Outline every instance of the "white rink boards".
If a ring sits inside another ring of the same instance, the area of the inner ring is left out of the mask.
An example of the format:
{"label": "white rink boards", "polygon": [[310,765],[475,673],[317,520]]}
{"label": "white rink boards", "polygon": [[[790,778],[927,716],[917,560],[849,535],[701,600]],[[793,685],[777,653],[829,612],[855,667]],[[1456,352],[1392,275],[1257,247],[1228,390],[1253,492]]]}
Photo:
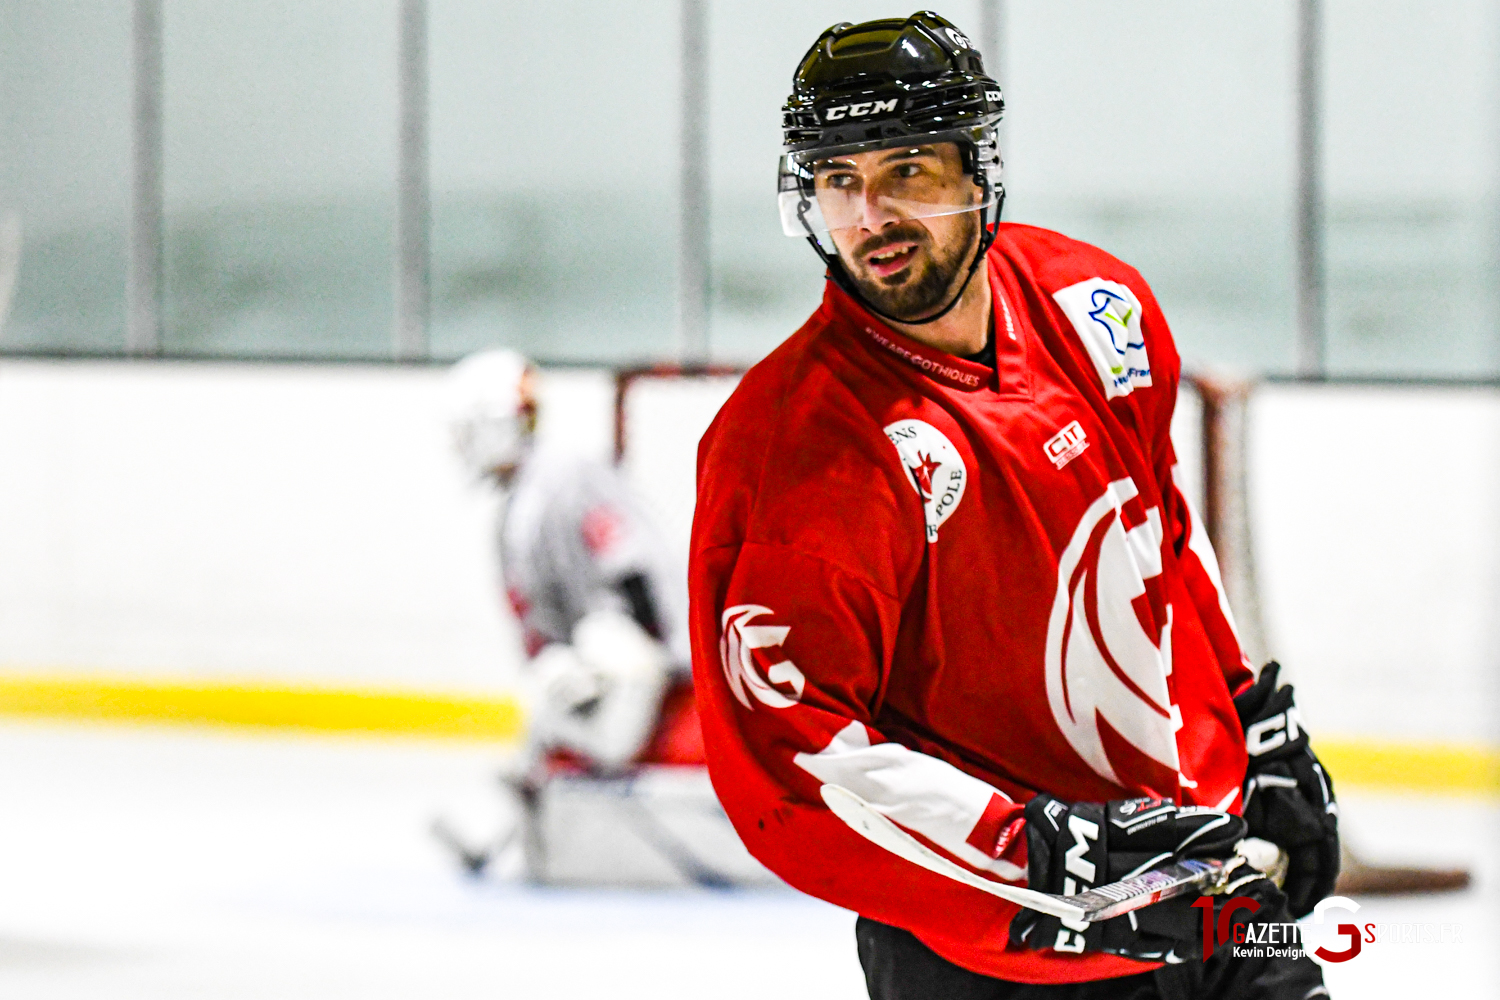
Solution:
{"label": "white rink boards", "polygon": [[[520,658],[517,636],[495,588],[493,497],[463,480],[443,429],[442,371],[433,369],[7,360],[0,363],[0,465],[8,471],[0,498],[0,670],[79,672],[471,690],[507,690]],[[1250,506],[1270,646],[1298,682],[1310,725],[1329,735],[1498,743],[1494,609],[1500,593],[1500,393],[1492,389],[1275,385],[1260,388],[1250,403]],[[640,380],[623,399],[626,476],[663,515],[669,539],[684,556],[690,528],[696,444],[733,379]],[[615,385],[611,371],[565,369],[543,371],[541,433],[548,441],[606,459],[613,453]],[[1195,453],[1196,416],[1185,400],[1175,429],[1185,470]]]}

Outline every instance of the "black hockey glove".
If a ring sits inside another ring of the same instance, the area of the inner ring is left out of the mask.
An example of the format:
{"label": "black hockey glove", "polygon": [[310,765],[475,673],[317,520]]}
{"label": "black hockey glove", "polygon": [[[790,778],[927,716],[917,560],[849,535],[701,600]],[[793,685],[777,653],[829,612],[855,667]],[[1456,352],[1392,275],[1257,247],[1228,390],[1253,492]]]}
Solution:
{"label": "black hockey glove", "polygon": [[[1246,837],[1246,824],[1240,817],[1212,809],[1176,806],[1162,800],[1144,799],[1067,804],[1042,793],[1025,805],[1029,888],[1053,894],[1074,895],[1183,857],[1230,858],[1238,841]],[[1144,960],[1178,962],[1201,956],[1202,913],[1190,905],[1196,895],[1188,894],[1095,924],[1066,922],[1025,908],[1010,923],[1010,939],[1013,945],[1064,952],[1104,951]]]}
{"label": "black hockey glove", "polygon": [[1255,684],[1233,700],[1245,734],[1249,758],[1243,794],[1243,814],[1249,825],[1250,835],[1271,841],[1287,851],[1290,863],[1283,887],[1293,917],[1309,914],[1317,902],[1333,891],[1339,869],[1338,811],[1332,782],[1311,749],[1294,703],[1292,685],[1277,688],[1278,663],[1267,662]]}

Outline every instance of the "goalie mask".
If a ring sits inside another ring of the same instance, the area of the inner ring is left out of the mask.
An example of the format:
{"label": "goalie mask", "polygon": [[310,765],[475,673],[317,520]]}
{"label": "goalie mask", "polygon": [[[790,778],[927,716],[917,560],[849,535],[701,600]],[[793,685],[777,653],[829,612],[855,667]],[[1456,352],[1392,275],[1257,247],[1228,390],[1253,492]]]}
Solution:
{"label": "goalie mask", "polygon": [[476,477],[503,476],[514,470],[529,450],[536,424],[536,405],[534,395],[534,371],[524,357],[511,350],[488,350],[471,355],[456,364],[449,374],[449,426],[455,448],[465,465]]}
{"label": "goalie mask", "polygon": [[[798,66],[783,114],[785,152],[780,161],[777,199],[784,233],[806,238],[827,265],[831,279],[878,315],[904,323],[931,323],[954,307],[990,246],[1003,199],[996,128],[1004,109],[999,85],[984,73],[980,55],[966,36],[945,19],[925,10],[908,18],[835,25],[820,36]],[[840,260],[830,232],[858,228],[875,229],[891,220],[916,220],[978,211],[981,215],[978,250],[959,291],[940,311],[915,320],[890,316],[875,308],[860,294]],[[886,157],[861,155],[890,150]]]}

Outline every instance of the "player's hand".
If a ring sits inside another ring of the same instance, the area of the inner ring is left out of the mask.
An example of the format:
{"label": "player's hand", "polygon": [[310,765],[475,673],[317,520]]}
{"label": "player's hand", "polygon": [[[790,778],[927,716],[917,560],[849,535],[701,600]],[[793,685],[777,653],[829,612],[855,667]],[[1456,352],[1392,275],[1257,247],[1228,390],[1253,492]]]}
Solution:
{"label": "player's hand", "polygon": [[1339,868],[1338,811],[1332,781],[1311,749],[1295,705],[1292,685],[1277,688],[1278,663],[1266,663],[1255,684],[1234,699],[1246,740],[1249,755],[1242,810],[1251,834],[1281,846],[1290,857],[1284,888],[1292,916],[1299,917],[1311,912],[1316,903],[1333,891]]}
{"label": "player's hand", "polygon": [[[1231,858],[1236,844],[1246,836],[1246,823],[1240,817],[1212,809],[1179,806],[1155,799],[1067,803],[1042,793],[1031,800],[1025,808],[1029,888],[1053,894],[1074,895],[1180,858]],[[1105,951],[1145,960],[1187,960],[1201,952],[1201,913],[1189,905],[1195,896],[1189,894],[1096,924],[1071,923],[1024,908],[1010,923],[1010,939],[1013,945],[1064,952]]]}

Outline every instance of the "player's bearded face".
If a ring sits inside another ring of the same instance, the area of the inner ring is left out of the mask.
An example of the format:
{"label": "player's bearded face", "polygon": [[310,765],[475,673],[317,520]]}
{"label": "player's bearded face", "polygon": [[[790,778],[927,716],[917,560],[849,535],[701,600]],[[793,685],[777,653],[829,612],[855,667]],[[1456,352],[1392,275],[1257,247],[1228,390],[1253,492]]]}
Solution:
{"label": "player's bearded face", "polygon": [[845,268],[864,297],[883,313],[902,319],[917,319],[943,306],[958,289],[978,243],[979,212],[953,210],[980,201],[981,191],[964,171],[959,151],[952,142],[855,154],[817,165],[815,179],[821,210],[831,223],[844,223],[829,230]]}

